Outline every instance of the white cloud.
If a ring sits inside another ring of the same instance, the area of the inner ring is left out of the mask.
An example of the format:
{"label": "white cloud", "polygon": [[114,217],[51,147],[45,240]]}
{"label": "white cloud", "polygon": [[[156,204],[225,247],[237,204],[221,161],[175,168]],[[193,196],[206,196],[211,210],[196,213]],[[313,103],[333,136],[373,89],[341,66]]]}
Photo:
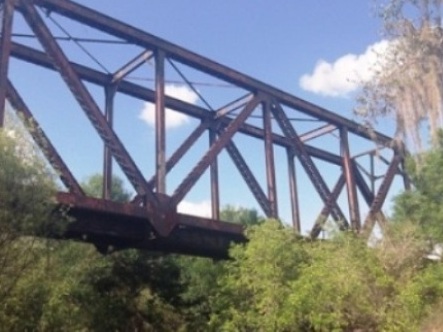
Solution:
{"label": "white cloud", "polygon": [[[169,96],[183,101],[189,103],[194,104],[197,102],[198,98],[197,94],[185,85],[175,85],[171,84],[165,86],[165,94]],[[170,109],[165,109],[165,121],[167,129],[176,128],[181,126],[189,122],[189,117],[186,115],[175,111]],[[150,126],[155,127],[155,105],[151,103],[145,102],[143,108],[139,114],[139,118],[145,122]]]}
{"label": "white cloud", "polygon": [[324,60],[320,60],[316,65],[312,73],[303,75],[299,81],[300,86],[305,90],[318,94],[326,96],[339,96],[343,97],[357,89],[362,82],[369,81],[373,76],[373,72],[380,55],[385,54],[389,46],[389,41],[383,40],[369,46],[364,53],[359,55],[353,54],[347,54],[330,63]]}
{"label": "white cloud", "polygon": [[177,209],[179,213],[182,213],[197,216],[208,218],[212,217],[211,216],[211,202],[209,201],[204,201],[196,203],[187,201],[183,201],[178,204],[178,205]]}

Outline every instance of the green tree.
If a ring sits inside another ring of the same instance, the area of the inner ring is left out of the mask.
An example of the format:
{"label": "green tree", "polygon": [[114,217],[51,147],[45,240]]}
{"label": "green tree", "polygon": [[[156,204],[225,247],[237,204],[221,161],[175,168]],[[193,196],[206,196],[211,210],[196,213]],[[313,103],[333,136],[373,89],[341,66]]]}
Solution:
{"label": "green tree", "polygon": [[[87,328],[97,331],[107,331],[111,330],[126,331],[138,330],[143,331],[162,331],[177,330],[184,322],[179,309],[181,287],[179,266],[173,256],[136,250],[123,250],[101,258],[93,265],[85,271],[81,279],[81,284],[79,296],[83,307],[87,309],[83,312],[87,318]],[[97,174],[88,178],[82,185],[86,193],[94,197],[101,197],[102,193],[103,177]],[[120,202],[128,202],[131,196],[125,188],[122,180],[114,175],[112,182],[111,199]]]}
{"label": "green tree", "polygon": [[257,210],[253,209],[231,206],[233,205],[226,205],[221,212],[221,219],[234,223],[239,224],[246,226],[251,226],[262,223],[264,220],[264,218],[258,214]]}
{"label": "green tree", "polygon": [[[182,305],[182,311],[186,318],[186,328],[190,331],[207,331],[209,322],[212,315],[219,311],[215,298],[218,292],[218,284],[220,280],[226,272],[226,261],[216,261],[207,258],[183,256],[176,256],[176,261],[180,268],[181,281],[183,285],[183,292],[181,293]],[[264,219],[260,217],[257,210],[228,205],[221,210],[221,219],[227,221],[247,226],[248,227],[262,223]]]}
{"label": "green tree", "polygon": [[36,243],[36,239],[29,235],[40,234],[47,231],[53,223],[55,186],[52,176],[41,159],[24,148],[24,141],[11,130],[0,130],[0,257],[0,302],[4,301],[9,294],[18,280],[35,261],[35,256],[40,250],[40,245]]}
{"label": "green tree", "polygon": [[[86,179],[81,185],[84,191],[89,195],[93,197],[100,198],[102,197],[103,183],[103,176],[100,174],[94,174]],[[122,179],[117,176],[113,175],[112,179],[111,196],[111,200],[119,202],[127,202],[130,200],[131,196],[130,192],[125,189],[124,184]]]}
{"label": "green tree", "polygon": [[443,168],[443,135],[440,131],[438,144],[431,150],[420,155],[420,162],[414,159],[409,160],[408,169],[413,185],[412,190],[404,192],[396,198],[394,208],[394,220],[399,221],[409,221],[415,223],[428,234],[429,238],[438,241],[443,241],[443,180],[441,172]]}
{"label": "green tree", "polygon": [[226,263],[224,271],[218,281],[218,288],[213,298],[213,308],[209,328],[216,331],[417,331],[427,319],[431,320],[430,313],[436,313],[443,298],[441,279],[443,264],[430,264],[426,259],[427,241],[417,226],[410,223],[397,223],[387,227],[384,237],[373,247],[369,247],[365,239],[352,233],[338,234],[325,241],[308,241],[302,239],[275,221],[267,221],[261,225],[253,227],[248,233],[249,243],[233,247],[232,255],[233,260]]}
{"label": "green tree", "polygon": [[247,233],[249,241],[246,245],[235,245],[231,251],[232,261],[227,262],[226,271],[218,281],[219,290],[214,300],[216,309],[211,318],[210,326],[212,330],[235,331],[287,331],[290,327],[285,309],[288,298],[291,293],[290,282],[298,278],[300,265],[305,262],[307,258],[305,250],[294,234],[293,230],[283,227],[278,221],[267,221],[260,225],[251,227]]}
{"label": "green tree", "polygon": [[126,250],[105,257],[101,257],[94,266],[87,270],[83,275],[80,282],[82,291],[74,295],[81,303],[84,310],[83,314],[87,317],[87,328],[96,331],[165,331],[178,330],[184,322],[180,313],[176,308],[179,304],[179,296],[181,288],[179,278],[180,272],[172,257],[134,250]]}

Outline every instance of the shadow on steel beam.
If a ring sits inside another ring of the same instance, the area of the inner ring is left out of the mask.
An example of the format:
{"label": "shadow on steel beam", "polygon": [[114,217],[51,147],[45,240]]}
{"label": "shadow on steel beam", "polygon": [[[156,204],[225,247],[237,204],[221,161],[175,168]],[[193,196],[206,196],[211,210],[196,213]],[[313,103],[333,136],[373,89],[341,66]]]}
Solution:
{"label": "shadow on steel beam", "polygon": [[57,198],[60,205],[68,209],[68,216],[74,219],[68,225],[63,234],[63,238],[93,243],[101,253],[105,253],[115,250],[119,250],[131,248],[168,253],[174,253],[222,259],[228,257],[228,251],[231,243],[246,242],[242,226],[226,222],[219,221],[177,213],[174,214],[173,226],[168,235],[161,235],[157,230],[156,224],[159,220],[153,220],[158,213],[150,213],[147,208],[138,206],[128,203],[120,203],[66,193],[58,193]]}

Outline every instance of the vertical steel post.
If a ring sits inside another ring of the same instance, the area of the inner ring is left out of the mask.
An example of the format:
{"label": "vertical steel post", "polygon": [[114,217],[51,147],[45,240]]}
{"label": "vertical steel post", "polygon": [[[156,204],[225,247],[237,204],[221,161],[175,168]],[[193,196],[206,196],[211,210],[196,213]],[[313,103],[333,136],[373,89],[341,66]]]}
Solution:
{"label": "vertical steel post", "polygon": [[401,169],[401,173],[403,180],[404,187],[406,191],[410,191],[412,187],[411,180],[407,172],[405,163],[404,158],[404,156],[400,165]]}
{"label": "vertical steel post", "polygon": [[[271,109],[276,120],[285,135],[291,142],[301,164],[324,203],[328,204],[331,193],[326,183],[312,159],[310,154],[307,151],[306,147],[300,138],[285,112],[282,106],[278,103],[273,103]],[[334,220],[343,222],[347,227],[348,222],[337,202],[333,202],[331,213],[334,219]]]}
{"label": "vertical steel post", "polygon": [[[104,146],[103,172],[102,197],[108,200],[112,198],[112,155],[110,150],[105,143]],[[105,117],[111,129],[113,127],[114,107],[114,99],[117,87],[114,83],[105,87]]]}
{"label": "vertical steel post", "polygon": [[266,170],[268,193],[268,197],[270,205],[271,211],[271,216],[274,218],[278,218],[277,194],[276,187],[275,164],[273,147],[272,136],[271,110],[269,100],[262,103],[264,134],[265,153],[266,165]]}
{"label": "vertical steel post", "polygon": [[[214,160],[210,165],[210,171],[211,193],[211,200],[212,218],[218,220],[220,219],[220,205],[219,188],[218,165],[217,156]],[[212,146],[216,139],[216,134],[212,127],[209,131],[209,145]]]}
{"label": "vertical steel post", "polygon": [[156,121],[155,123],[156,139],[156,172],[157,178],[156,189],[157,193],[166,194],[166,148],[165,111],[165,69],[164,65],[165,61],[165,55],[163,51],[157,50],[155,57],[155,81],[156,103],[155,107],[156,113],[155,117]]}
{"label": "vertical steel post", "polygon": [[0,44],[0,127],[3,127],[5,118],[6,97],[8,68],[9,64],[9,59],[11,48],[11,38],[12,30],[13,14],[14,10],[15,0],[4,0],[3,3],[0,3],[1,9]]}
{"label": "vertical steel post", "polygon": [[406,163],[407,151],[404,143],[399,143],[398,152],[400,154],[401,158],[400,167],[404,185],[405,190],[410,191],[412,186],[410,177],[407,173],[406,167]]}
{"label": "vertical steel post", "polygon": [[374,155],[372,152],[370,155],[370,174],[371,190],[374,195],[375,193],[375,170]]}
{"label": "vertical steel post", "polygon": [[290,196],[291,202],[291,208],[293,224],[294,229],[299,233],[301,233],[300,215],[299,210],[298,194],[297,185],[296,173],[295,160],[295,154],[292,150],[288,148],[287,151],[288,168]]}
{"label": "vertical steel post", "polygon": [[261,94],[257,94],[244,108],[236,117],[225,129],[222,134],[218,133],[218,138],[201,159],[176,189],[172,195],[170,204],[175,207],[186,195],[192,187],[194,185],[224,147],[231,145],[229,143],[234,134],[238,131],[239,127],[244,123],[246,119],[253,111],[262,100]]}
{"label": "vertical steel post", "polygon": [[351,164],[351,160],[349,148],[348,136],[348,132],[346,128],[342,127],[340,130],[340,143],[341,153],[343,160],[343,172],[345,176],[347,192],[351,226],[354,231],[359,231],[361,227],[359,208],[356,187],[355,177],[353,172],[353,168]]}

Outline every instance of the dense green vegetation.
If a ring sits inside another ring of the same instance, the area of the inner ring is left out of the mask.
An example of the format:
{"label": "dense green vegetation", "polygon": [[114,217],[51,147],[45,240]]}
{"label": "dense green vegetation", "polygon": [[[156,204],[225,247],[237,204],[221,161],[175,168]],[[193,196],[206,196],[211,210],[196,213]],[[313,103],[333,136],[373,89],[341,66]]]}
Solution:
{"label": "dense green vegetation", "polygon": [[[55,231],[52,198],[55,187],[43,163],[31,162],[21,154],[10,137],[0,134],[1,161],[0,180],[1,185],[0,292],[1,299],[0,326],[6,331],[301,331],[432,331],[443,323],[443,263],[427,258],[436,243],[442,242],[440,201],[443,196],[443,180],[440,175],[443,164],[443,142],[421,157],[420,167],[415,160],[410,162],[414,190],[399,196],[396,201],[394,218],[381,240],[369,246],[366,239],[353,233],[337,233],[330,240],[313,242],[296,236],[291,229],[274,220],[262,220],[255,211],[226,207],[223,217],[248,226],[249,243],[233,246],[230,261],[213,261],[209,259],[127,250],[103,256],[88,244],[50,240],[32,236],[48,230]],[[93,176],[82,185],[90,195],[100,195],[101,177]],[[129,196],[117,179],[114,199],[128,200]]]}

